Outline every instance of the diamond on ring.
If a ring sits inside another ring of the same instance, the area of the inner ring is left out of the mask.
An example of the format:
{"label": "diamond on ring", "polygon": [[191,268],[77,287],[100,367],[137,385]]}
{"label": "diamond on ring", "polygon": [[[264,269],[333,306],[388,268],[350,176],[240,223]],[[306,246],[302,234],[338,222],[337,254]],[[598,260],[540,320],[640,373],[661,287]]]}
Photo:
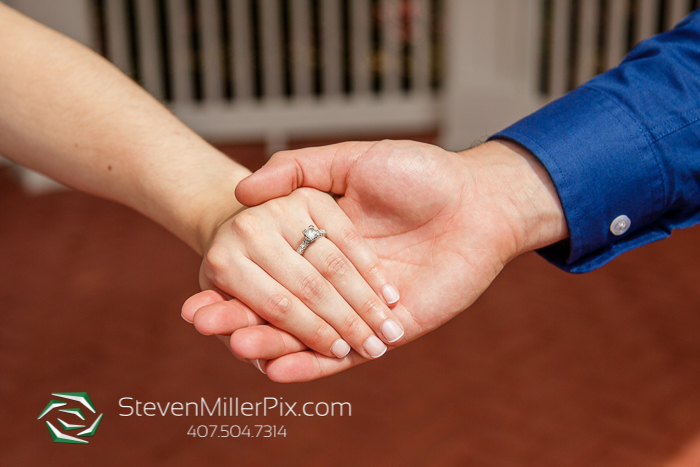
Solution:
{"label": "diamond on ring", "polygon": [[317,229],[314,225],[311,225],[303,231],[304,239],[297,249],[297,253],[303,255],[307,247],[314,241],[318,238],[325,236],[326,233],[325,230],[321,230]]}

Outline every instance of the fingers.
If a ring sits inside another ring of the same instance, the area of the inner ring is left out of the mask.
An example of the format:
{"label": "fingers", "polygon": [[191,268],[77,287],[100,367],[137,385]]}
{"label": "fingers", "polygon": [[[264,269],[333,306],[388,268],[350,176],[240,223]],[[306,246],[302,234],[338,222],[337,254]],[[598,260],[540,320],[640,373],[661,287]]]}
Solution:
{"label": "fingers", "polygon": [[284,355],[308,350],[307,346],[290,334],[267,324],[240,301],[233,299],[229,301],[224,301],[208,304],[196,311],[194,323],[196,329],[201,333],[206,335],[215,334],[237,359],[251,364],[264,374],[266,374],[267,361]]}
{"label": "fingers", "polygon": [[191,296],[183,305],[182,315],[188,322],[192,322],[199,332],[206,335],[214,334],[229,350],[235,358],[251,364],[262,373],[266,374],[267,361],[281,356],[308,350],[306,346],[292,335],[267,324],[249,308],[237,299],[226,300],[225,294],[212,290],[207,290]]}
{"label": "fingers", "polygon": [[[390,277],[375,252],[362,237],[353,224],[330,197],[310,196],[309,203],[313,219],[320,225],[327,226],[332,234],[331,242],[320,242],[319,247],[310,249],[304,255],[329,281],[347,302],[372,329],[387,343],[392,344],[398,342],[404,335],[403,329],[395,315],[386,305],[395,305],[399,299],[399,294]],[[377,298],[383,297],[385,304]]]}
{"label": "fingers", "polygon": [[[251,360],[274,358],[291,353],[309,349],[295,337],[288,333],[270,325],[256,314],[247,306],[238,299],[225,299],[222,293],[212,290],[207,290],[191,296],[183,306],[183,313],[201,334],[208,335],[216,335],[234,354],[238,358],[245,361],[250,361],[260,369],[260,364]],[[247,329],[245,333],[235,333],[243,329]]]}
{"label": "fingers", "polygon": [[346,187],[346,178],[354,162],[371,148],[374,143],[368,142],[347,142],[327,146],[280,152],[272,156],[265,166],[239,183],[235,191],[236,197],[240,202],[248,206],[254,206],[271,199],[286,196],[296,189],[302,187],[310,187],[325,192],[331,192],[337,194],[344,194]]}
{"label": "fingers", "polygon": [[195,327],[201,334],[208,335],[230,335],[239,329],[251,326],[268,324],[247,306],[237,299],[232,299],[208,304],[198,309],[193,319],[193,323]]}
{"label": "fingers", "polygon": [[220,335],[216,335],[217,338],[226,346],[233,356],[239,360],[247,363],[251,363],[251,361],[247,359],[240,357],[233,352],[230,347],[230,337],[232,336]]}
{"label": "fingers", "polygon": [[194,295],[188,298],[183,305],[181,313],[182,318],[187,322],[192,323],[196,312],[203,307],[215,303],[221,302],[227,300],[222,293],[212,290],[205,290]]}
{"label": "fingers", "polygon": [[309,350],[304,344],[292,335],[271,325],[258,325],[249,327],[242,328],[233,333],[231,337],[230,344],[231,349],[237,356],[248,359],[263,359],[268,360],[292,353]]}
{"label": "fingers", "polygon": [[[362,340],[360,344],[364,352],[357,351],[366,357],[377,358],[386,352],[386,345],[400,340],[404,333],[397,320],[387,305],[380,299],[353,265],[331,241],[324,239],[318,239],[303,256],[332,286],[339,296],[339,302],[330,317],[323,316],[355,350],[357,339],[350,336],[355,330],[360,331],[359,336]],[[367,326],[371,331],[367,332]]]}
{"label": "fingers", "polygon": [[[219,241],[213,242],[202,269],[202,281],[241,299],[222,302],[223,292],[201,295],[183,308],[183,317],[194,321],[198,330],[205,334],[227,333],[266,321],[298,338],[301,343],[325,356],[343,358],[352,348],[365,359],[378,358],[386,352],[388,344],[399,342],[405,332],[387,304],[397,302],[398,296],[379,260],[331,197],[314,190],[299,190],[290,196],[238,214]],[[300,226],[312,223],[332,226],[331,232],[348,256],[330,241],[323,238],[316,239],[306,259],[294,251],[302,238]],[[264,355],[278,354],[293,342],[280,333],[275,348]],[[248,358],[261,353],[259,348],[245,354],[244,346],[234,351]],[[204,306],[195,314],[191,309],[200,302]]]}
{"label": "fingers", "polygon": [[[395,303],[398,296],[378,258],[331,197],[314,190],[298,190],[290,196],[241,213],[232,220],[233,232],[246,248],[231,258],[230,248],[222,244],[214,244],[207,255],[210,272],[203,274],[213,280],[216,287],[229,292],[250,306],[255,313],[271,324],[298,337],[306,346],[324,355],[342,358],[352,349],[367,359],[380,357],[387,351],[387,344],[397,343],[405,334],[398,320],[378,294],[384,294],[386,303]],[[330,241],[321,237],[310,243],[304,258],[295,251],[303,238],[300,226],[307,226],[312,222],[328,226],[334,239],[339,237],[342,247],[354,259],[350,260]],[[206,333],[217,333],[240,327],[242,317],[237,315],[235,320],[221,317],[213,306],[197,328]]]}
{"label": "fingers", "polygon": [[[317,350],[330,342],[324,336],[338,336],[330,345],[331,354],[341,358],[348,354],[351,347],[367,358],[379,358],[386,350],[386,345],[376,337],[372,329],[363,321],[346,301],[312,264],[296,252],[292,244],[281,238],[279,242],[272,242],[259,249],[253,247],[250,252],[251,259],[271,276],[306,307],[292,308],[292,301],[284,300],[289,303],[289,311],[280,312],[273,305],[259,314],[274,325],[295,335],[310,348]],[[325,241],[325,248],[336,248],[323,237],[313,242],[309,248],[318,248],[318,244]],[[365,283],[367,291],[375,297],[373,304],[385,307]],[[302,320],[310,326],[316,326],[315,330],[299,327]],[[304,316],[307,309],[321,324],[315,322],[312,317]],[[365,282],[358,274],[354,276],[355,282]],[[299,239],[301,231],[290,235]],[[350,264],[345,259],[344,264]],[[342,337],[343,342],[337,342]]]}
{"label": "fingers", "polygon": [[[346,343],[341,342],[340,351],[337,344],[341,337],[317,312],[311,311],[299,297],[321,297],[330,287],[316,271],[305,271],[295,275],[288,272],[290,265],[295,266],[294,261],[299,261],[300,257],[280,237],[271,242],[261,242],[262,251],[252,251],[251,257],[255,262],[249,260],[239,261],[237,265],[239,279],[236,284],[238,291],[237,296],[254,310],[257,315],[279,328],[291,332],[310,348],[330,357],[342,357],[350,350]],[[229,278],[224,278],[223,287],[227,289],[225,281]],[[274,278],[267,273],[265,269],[274,274]],[[306,267],[313,269],[306,263]]]}
{"label": "fingers", "polygon": [[231,337],[230,344],[226,342],[237,358],[248,361],[272,380],[278,382],[302,382],[309,381],[338,373],[368,360],[353,351],[344,359],[330,358],[308,349],[295,338],[287,333],[268,325],[243,328],[235,332]]}
{"label": "fingers", "polygon": [[216,337],[227,347],[234,357],[241,361],[248,363],[252,365],[257,369],[265,375],[266,373],[265,369],[267,365],[267,361],[260,359],[246,359],[239,356],[231,349],[230,342],[230,336],[217,335]]}
{"label": "fingers", "polygon": [[352,353],[347,357],[343,359],[337,359],[329,358],[312,351],[304,351],[286,355],[270,361],[266,362],[266,374],[272,381],[288,383],[297,382],[306,382],[335,374],[367,361],[356,353]]}
{"label": "fingers", "polygon": [[[270,325],[252,325],[236,329],[231,336],[221,335],[216,335],[237,359],[249,363],[272,380],[278,382],[300,382],[309,381],[334,374],[366,361],[368,361],[352,351],[346,358],[340,359],[327,357],[313,351],[309,351],[299,340],[289,334]],[[205,306],[196,312],[195,327],[198,320],[209,312],[233,315],[243,313],[242,309],[237,306],[228,307],[216,306],[227,302],[218,302]],[[234,321],[235,317],[219,319],[223,322]]]}

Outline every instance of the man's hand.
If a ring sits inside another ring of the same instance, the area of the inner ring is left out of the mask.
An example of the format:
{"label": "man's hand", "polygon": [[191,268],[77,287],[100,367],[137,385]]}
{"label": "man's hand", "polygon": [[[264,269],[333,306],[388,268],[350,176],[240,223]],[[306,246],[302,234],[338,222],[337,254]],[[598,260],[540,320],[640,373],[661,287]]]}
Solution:
{"label": "man's hand", "polygon": [[[269,199],[286,195],[300,187],[310,187],[340,195],[338,203],[379,256],[399,290],[402,299],[393,311],[405,328],[405,344],[445,323],[474,302],[510,260],[521,253],[553,243],[567,236],[566,225],[558,198],[545,170],[534,157],[518,146],[508,143],[490,142],[462,153],[452,153],[430,145],[406,141],[383,141],[375,143],[350,143],[278,153],[259,171],[240,183],[236,191],[238,199],[246,205],[256,205]],[[332,374],[364,361],[358,354],[342,360],[334,359],[309,351],[300,351],[304,346],[280,345],[295,340],[276,328],[257,325],[234,330],[230,344],[235,353],[246,358],[276,358],[267,363],[267,375],[276,381],[305,381]],[[190,308],[197,308],[195,296],[189,303]],[[274,348],[277,353],[270,356],[269,348]]]}

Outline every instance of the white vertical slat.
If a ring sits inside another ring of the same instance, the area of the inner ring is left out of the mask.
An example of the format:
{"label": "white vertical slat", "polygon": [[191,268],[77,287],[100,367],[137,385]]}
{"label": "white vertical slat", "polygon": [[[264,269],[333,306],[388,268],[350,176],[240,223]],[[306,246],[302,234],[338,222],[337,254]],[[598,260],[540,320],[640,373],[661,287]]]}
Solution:
{"label": "white vertical slat", "polygon": [[[533,19],[537,19],[541,14],[540,6],[542,2],[530,0],[491,0],[498,12],[498,32],[492,40],[495,48],[491,62],[497,75],[516,82],[521,83],[531,80],[529,62],[532,62],[531,45],[536,43],[533,38],[539,39],[540,30],[539,23],[532,23]],[[537,11],[532,19],[528,17],[533,12],[533,2]],[[527,28],[531,25],[532,29]]]}
{"label": "white vertical slat", "polygon": [[550,81],[550,90],[552,97],[558,97],[564,94],[568,89],[569,38],[570,32],[571,4],[571,0],[554,0],[552,4],[553,10],[552,18],[553,18],[551,41],[550,70],[549,83]]}
{"label": "white vertical slat", "polygon": [[666,30],[669,30],[676,26],[689,12],[688,9],[689,4],[688,0],[671,0],[667,3],[666,20],[664,26]]}
{"label": "white vertical slat", "polygon": [[399,0],[381,0],[381,31],[382,53],[382,93],[389,94],[396,93],[400,90],[401,68],[401,48],[400,35],[401,29],[400,4]]}
{"label": "white vertical slat", "polygon": [[261,10],[261,45],[263,84],[264,99],[280,97],[282,93],[282,67],[281,38],[280,29],[281,31],[279,4],[278,0],[260,0],[259,3]]}
{"label": "white vertical slat", "polygon": [[626,51],[627,33],[628,23],[627,12],[628,0],[609,0],[606,30],[607,43],[605,45],[606,54],[605,59],[605,68],[610,69],[618,65],[624,57]]}
{"label": "white vertical slat", "polygon": [[635,15],[635,42],[637,43],[656,34],[657,17],[658,7],[658,0],[638,0],[637,5],[637,9]]}
{"label": "white vertical slat", "polygon": [[412,0],[411,5],[411,42],[412,48],[411,59],[412,67],[411,71],[413,92],[421,94],[429,92],[431,67],[430,56],[430,7],[429,0]]}
{"label": "white vertical slat", "polygon": [[367,94],[371,91],[372,67],[373,59],[370,41],[371,27],[371,9],[369,0],[351,0],[351,15],[352,64],[353,92],[358,95]]}
{"label": "white vertical slat", "polygon": [[[93,2],[86,0],[63,0],[59,1],[53,0],[49,2],[45,0],[18,0],[13,2],[4,2],[26,15],[45,25],[54,29],[78,41],[91,48],[96,48],[97,43],[94,26]],[[41,174],[20,166],[15,166],[14,170],[24,191],[29,194],[36,195],[67,189],[67,188]],[[11,163],[0,156],[0,167]]]}
{"label": "white vertical slat", "polygon": [[515,0],[518,7],[518,17],[520,21],[516,22],[516,37],[513,42],[518,44],[520,38],[525,38],[521,51],[516,57],[517,67],[512,70],[513,76],[520,77],[515,82],[522,81],[523,93],[527,95],[526,103],[539,106],[540,98],[539,87],[541,69],[540,65],[541,55],[541,34],[543,26],[543,19],[540,0]]}
{"label": "white vertical slat", "polygon": [[302,97],[310,96],[312,87],[311,58],[312,51],[311,34],[311,9],[310,0],[292,0],[290,4],[292,25],[291,29],[292,41],[292,86],[295,96]]}
{"label": "white vertical slat", "polygon": [[320,2],[321,10],[321,29],[323,58],[322,62],[323,76],[323,91],[325,96],[331,96],[340,94],[342,86],[341,80],[342,76],[341,17],[340,0],[325,0]]}
{"label": "white vertical slat", "polygon": [[[541,102],[536,92],[534,67],[526,62],[537,58],[537,43],[542,1],[534,0],[495,0],[481,1],[443,0],[446,32],[444,85],[441,94],[440,146],[453,150],[466,147],[532,112]],[[517,57],[513,64],[508,64],[501,56]],[[515,29],[504,34],[507,28]]]}
{"label": "white vertical slat", "polygon": [[127,75],[132,76],[132,67],[130,57],[130,41],[127,33],[126,10],[125,0],[106,0],[105,11],[105,22],[107,46],[107,58]]}
{"label": "white vertical slat", "polygon": [[13,0],[9,1],[3,0],[4,3],[43,24],[64,34],[94,50],[97,48],[98,42],[97,30],[95,26],[96,14],[94,0]]}
{"label": "white vertical slat", "polygon": [[253,75],[252,46],[252,35],[250,24],[249,4],[247,0],[229,0],[228,6],[229,16],[229,23],[232,27],[230,31],[230,40],[232,44],[231,52],[232,56],[229,61],[233,69],[231,75],[233,76],[235,97],[237,101],[245,101],[251,99],[253,94]]}
{"label": "white vertical slat", "polygon": [[577,86],[582,84],[595,76],[596,70],[598,29],[599,3],[596,1],[583,1],[579,3],[579,31],[576,66],[576,73],[575,82]]}
{"label": "white vertical slat", "polygon": [[159,100],[163,100],[162,64],[155,2],[151,0],[136,0],[136,20],[139,46],[138,55],[141,85],[150,93]]}
{"label": "white vertical slat", "polygon": [[171,72],[171,85],[173,101],[177,103],[186,103],[192,100],[192,94],[191,59],[189,41],[188,41],[190,33],[188,22],[188,16],[186,0],[168,0],[166,7],[166,17],[168,22],[169,48]]}
{"label": "white vertical slat", "polygon": [[221,102],[223,95],[223,74],[221,44],[220,11],[219,13],[216,0],[198,0],[198,7],[200,46],[202,70],[203,97],[205,101],[214,102]]}

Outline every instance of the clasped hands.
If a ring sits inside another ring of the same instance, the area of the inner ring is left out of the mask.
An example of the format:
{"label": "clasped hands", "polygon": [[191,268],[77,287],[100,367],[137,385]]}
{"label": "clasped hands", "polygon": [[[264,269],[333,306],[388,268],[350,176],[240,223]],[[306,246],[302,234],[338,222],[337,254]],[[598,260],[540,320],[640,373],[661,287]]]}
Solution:
{"label": "clasped hands", "polygon": [[[352,142],[278,153],[260,170],[238,184],[235,197],[247,207],[235,213],[218,227],[207,244],[199,278],[203,290],[183,304],[182,316],[203,334],[220,336],[237,358],[253,363],[272,380],[282,382],[307,381],[330,375],[385,354],[386,350],[408,343],[447,322],[474,302],[510,260],[520,254],[558,241],[569,235],[557,194],[543,166],[523,148],[507,141],[492,141],[460,153],[410,141],[384,141],[380,142]],[[295,251],[302,239],[302,230],[312,224],[328,233],[314,242],[302,256]]]}

